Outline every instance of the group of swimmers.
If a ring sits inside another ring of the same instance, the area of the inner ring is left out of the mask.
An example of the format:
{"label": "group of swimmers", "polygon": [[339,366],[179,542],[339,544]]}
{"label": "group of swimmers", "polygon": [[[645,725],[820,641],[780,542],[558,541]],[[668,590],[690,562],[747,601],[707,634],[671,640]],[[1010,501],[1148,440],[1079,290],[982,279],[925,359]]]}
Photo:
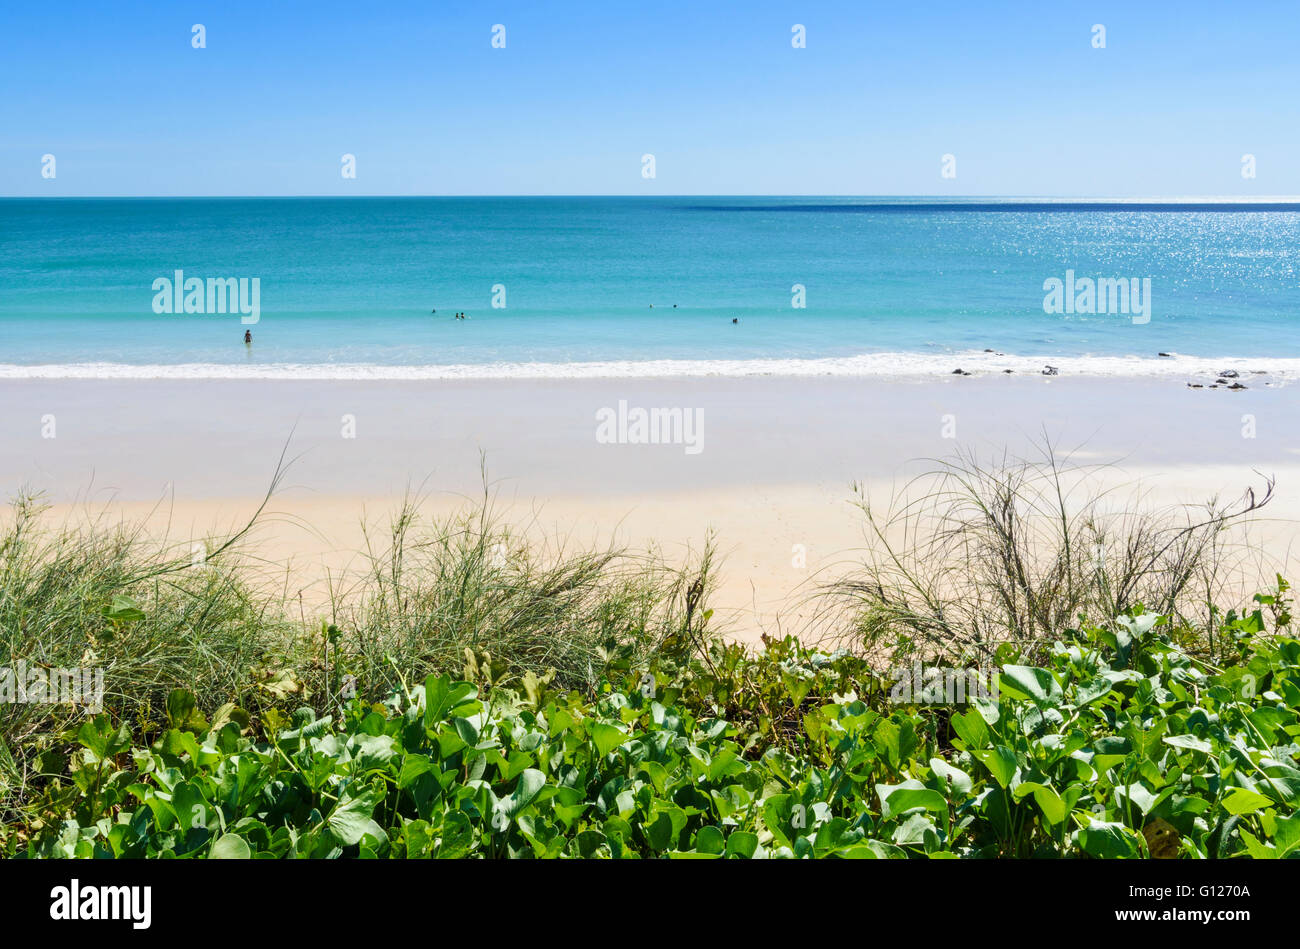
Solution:
{"label": "group of swimmers", "polygon": [[[251,345],[252,340],[251,331],[246,329],[244,336],[244,344]],[[464,312],[458,312],[454,315],[454,319],[461,320],[469,319]],[[731,323],[737,324],[740,320],[733,318]],[[436,313],[436,308],[433,308],[430,313]],[[676,308],[677,304],[673,304],[673,307]],[[653,303],[650,307],[653,308]]]}
{"label": "group of swimmers", "polygon": [[[732,322],[740,322],[737,317],[732,317]],[[676,309],[677,308],[677,304],[673,303],[671,308]],[[650,305],[650,309],[654,309],[654,305],[652,302]]]}

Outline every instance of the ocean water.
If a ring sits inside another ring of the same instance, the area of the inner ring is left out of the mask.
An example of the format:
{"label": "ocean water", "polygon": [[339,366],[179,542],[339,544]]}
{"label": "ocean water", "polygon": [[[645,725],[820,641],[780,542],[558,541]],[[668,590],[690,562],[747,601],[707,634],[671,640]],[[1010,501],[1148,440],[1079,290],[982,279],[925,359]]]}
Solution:
{"label": "ocean water", "polygon": [[[845,198],[518,198],[0,199],[0,377],[534,377],[756,373],[912,376],[1007,368],[1120,375],[1217,371],[1226,363],[1300,379],[1300,205],[1098,203]],[[247,325],[239,313],[155,313],[156,279],[258,279],[258,322]],[[1045,281],[1073,277],[1150,280],[1145,312],[1044,312]]]}

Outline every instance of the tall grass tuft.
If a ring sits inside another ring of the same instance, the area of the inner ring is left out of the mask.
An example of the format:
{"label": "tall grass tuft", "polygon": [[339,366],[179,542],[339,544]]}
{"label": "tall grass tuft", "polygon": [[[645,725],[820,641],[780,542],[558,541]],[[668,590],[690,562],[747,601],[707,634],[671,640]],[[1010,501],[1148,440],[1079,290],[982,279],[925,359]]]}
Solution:
{"label": "tall grass tuft", "polygon": [[1274,482],[1267,478],[1260,496],[1251,489],[1233,503],[1212,499],[1199,506],[1155,505],[1139,489],[1102,486],[1106,466],[1074,464],[1045,442],[1040,458],[980,460],[974,453],[959,453],[908,483],[883,510],[873,505],[862,485],[854,485],[855,503],[863,514],[868,544],[856,569],[818,590],[822,603],[816,619],[823,638],[895,660],[916,657],[987,662],[1000,642],[1044,643],[1085,616],[1094,622],[1105,622],[1138,604],[1214,635],[1213,603],[1228,601],[1234,578],[1250,572],[1254,584],[1260,573],[1242,569],[1252,552],[1238,532],[1272,497]]}
{"label": "tall grass tuft", "polygon": [[[384,540],[368,537],[363,573],[331,591],[330,616],[323,621],[302,610],[259,570],[246,543],[267,501],[236,534],[208,542],[206,556],[195,563],[189,544],[170,546],[148,536],[142,526],[99,517],[56,522],[38,497],[20,496],[0,530],[0,666],[103,669],[103,709],[147,741],[166,725],[166,698],[175,688],[193,692],[204,715],[232,702],[251,712],[290,711],[306,703],[320,712],[336,709],[346,680],[362,698],[378,699],[429,674],[472,675],[499,685],[528,676],[594,694],[609,658],[638,661],[664,646],[695,649],[715,632],[706,598],[714,583],[711,545],[684,566],[672,566],[656,552],[568,550],[561,540],[532,544],[498,517],[486,492],[482,501],[447,519],[424,521],[415,502],[402,504]],[[8,822],[45,781],[45,769],[71,747],[68,736],[92,710],[82,705],[0,701],[0,824]]]}
{"label": "tall grass tuft", "polygon": [[[238,698],[250,670],[286,632],[277,604],[248,584],[237,552],[240,535],[210,544],[206,559],[196,564],[189,548],[161,545],[147,538],[139,526],[109,522],[101,515],[84,522],[54,522],[39,497],[19,495],[0,529],[0,666],[33,668],[103,670],[103,709],[146,733],[161,724],[166,694],[179,687],[195,691],[210,709]],[[0,706],[0,803],[11,788],[22,785],[40,753],[90,711],[84,704],[4,701]]]}
{"label": "tall grass tuft", "polygon": [[704,603],[714,584],[711,544],[683,566],[670,565],[657,551],[632,552],[622,548],[571,551],[562,538],[530,545],[523,530],[507,525],[498,515],[487,489],[482,500],[447,518],[424,522],[415,502],[408,500],[392,519],[386,537],[367,540],[365,575],[351,586],[335,591],[332,606],[337,669],[345,666],[366,695],[384,696],[406,676],[418,679],[429,672],[474,669],[496,681],[554,670],[555,685],[592,691],[597,687],[611,649],[639,660],[669,642],[714,635]]}

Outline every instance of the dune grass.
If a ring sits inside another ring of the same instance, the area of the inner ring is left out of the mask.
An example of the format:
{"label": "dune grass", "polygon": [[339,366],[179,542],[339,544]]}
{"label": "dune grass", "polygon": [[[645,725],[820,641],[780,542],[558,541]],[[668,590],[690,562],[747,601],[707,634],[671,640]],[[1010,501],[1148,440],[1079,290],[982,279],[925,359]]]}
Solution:
{"label": "dune grass", "polygon": [[1250,523],[1273,497],[1274,481],[1265,478],[1260,493],[1249,487],[1239,499],[1227,502],[1214,498],[1194,506],[1154,504],[1139,485],[1105,485],[1109,466],[1074,463],[1045,442],[1039,457],[982,459],[968,452],[941,461],[898,491],[883,509],[873,504],[862,487],[853,486],[868,542],[855,568],[820,587],[819,636],[865,653],[904,659],[919,655],[980,663],[989,660],[1001,643],[1047,644],[1063,630],[1086,621],[1106,622],[1138,606],[1170,617],[1180,627],[1201,635],[1211,651],[1220,618],[1216,606],[1275,583],[1261,552],[1250,544]]}
{"label": "dune grass", "polygon": [[[308,616],[259,570],[249,539],[265,505],[234,535],[211,539],[197,560],[189,547],[157,543],[139,526],[98,518],[57,523],[36,496],[15,500],[0,538],[0,665],[50,669],[95,668],[104,670],[103,709],[143,737],[158,733],[166,718],[166,696],[178,688],[193,692],[204,715],[230,702],[251,710],[311,706],[318,714],[337,709],[351,696],[380,701],[405,684],[445,671],[495,685],[531,676],[560,687],[593,692],[610,655],[641,660],[668,640],[714,635],[705,600],[713,585],[713,552],[708,548],[684,565],[670,565],[661,555],[612,547],[597,551],[532,547],[498,517],[489,495],[458,514],[426,523],[412,501],[398,509],[384,538],[371,538],[363,574],[333,589],[328,616]],[[41,753],[61,743],[88,711],[79,705],[0,701],[0,806],[11,814],[24,800],[29,779],[39,774]]]}
{"label": "dune grass", "polygon": [[439,671],[468,668],[489,681],[549,674],[557,686],[594,691],[609,653],[616,649],[640,659],[674,636],[712,634],[706,608],[700,606],[714,585],[713,551],[710,546],[685,564],[673,566],[655,551],[637,552],[611,546],[597,551],[570,549],[563,540],[546,539],[536,546],[496,514],[492,495],[486,489],[482,498],[447,518],[425,523],[414,500],[405,502],[392,518],[387,536],[376,539],[367,534],[366,569],[359,579],[332,594],[330,623],[337,652],[330,680],[346,675],[367,694],[380,699],[402,684]]}
{"label": "dune grass", "polygon": [[[164,697],[174,688],[201,688],[206,700],[217,705],[237,698],[247,681],[248,671],[288,630],[271,603],[247,583],[232,544],[198,565],[188,551],[154,545],[136,526],[99,521],[53,524],[39,497],[22,496],[14,502],[0,540],[0,653],[4,665],[59,669],[96,667],[104,669],[104,706],[123,719],[144,725],[157,718]],[[7,782],[19,781],[34,752],[50,742],[61,726],[81,714],[78,709],[62,705],[0,702],[0,757]]]}

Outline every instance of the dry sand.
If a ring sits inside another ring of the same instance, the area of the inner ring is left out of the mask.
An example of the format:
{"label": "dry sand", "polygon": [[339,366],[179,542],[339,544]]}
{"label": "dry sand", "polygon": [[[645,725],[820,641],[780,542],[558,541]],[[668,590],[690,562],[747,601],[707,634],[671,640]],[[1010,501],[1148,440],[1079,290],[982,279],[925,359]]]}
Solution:
{"label": "dry sand", "polygon": [[[866,379],[665,379],[502,382],[196,382],[0,381],[0,483],[11,496],[25,486],[45,491],[58,517],[146,518],[151,533],[179,544],[232,529],[255,510],[287,442],[291,464],[253,540],[269,575],[312,609],[359,567],[365,519],[382,539],[386,519],[408,492],[422,495],[425,516],[439,517],[482,495],[484,461],[500,513],[536,536],[565,537],[575,546],[658,546],[672,560],[700,550],[711,532],[724,558],[715,609],[739,637],[801,628],[804,595],[845,568],[864,541],[861,518],[850,503],[854,480],[880,503],[910,477],[957,450],[1031,456],[1045,435],[1081,463],[1117,462],[1103,480],[1139,484],[1156,504],[1233,496],[1271,474],[1278,478],[1279,496],[1254,538],[1262,553],[1285,562],[1300,513],[1300,418],[1297,389],[1192,390],[1167,382],[1103,379],[976,377],[922,382],[888,382]],[[702,452],[690,454],[680,445],[601,444],[595,437],[597,411],[622,400],[634,407],[670,407],[702,412]]]}

